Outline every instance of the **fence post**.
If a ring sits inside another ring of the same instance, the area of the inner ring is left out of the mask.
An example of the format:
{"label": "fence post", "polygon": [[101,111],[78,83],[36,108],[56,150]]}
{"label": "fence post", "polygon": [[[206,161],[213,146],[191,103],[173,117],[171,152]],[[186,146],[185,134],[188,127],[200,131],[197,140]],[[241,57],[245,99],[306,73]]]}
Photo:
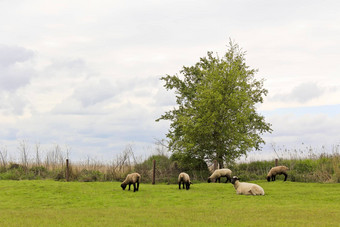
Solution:
{"label": "fence post", "polygon": [[70,160],[66,159],[66,175],[65,173],[66,177],[65,175],[66,179],[67,183],[69,180],[69,161]]}
{"label": "fence post", "polygon": [[275,159],[275,166],[278,166],[278,159]]}
{"label": "fence post", "polygon": [[152,180],[152,184],[155,184],[155,174],[156,164],[156,160],[153,160],[153,173]]}

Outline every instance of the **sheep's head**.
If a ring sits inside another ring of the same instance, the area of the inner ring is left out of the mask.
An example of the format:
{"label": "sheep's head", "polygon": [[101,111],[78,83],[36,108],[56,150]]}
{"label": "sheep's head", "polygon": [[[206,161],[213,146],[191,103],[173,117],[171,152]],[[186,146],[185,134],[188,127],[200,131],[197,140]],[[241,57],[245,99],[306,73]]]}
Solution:
{"label": "sheep's head", "polygon": [[267,181],[270,182],[271,178],[268,174],[267,179]]}
{"label": "sheep's head", "polygon": [[213,178],[213,181],[209,176],[208,181],[208,183],[215,182],[216,182],[216,179]]}
{"label": "sheep's head", "polygon": [[236,176],[233,176],[232,180],[231,178],[231,183],[234,184],[235,184],[236,181],[240,179]]}
{"label": "sheep's head", "polygon": [[125,190],[125,189],[127,185],[125,184],[121,184],[122,189]]}

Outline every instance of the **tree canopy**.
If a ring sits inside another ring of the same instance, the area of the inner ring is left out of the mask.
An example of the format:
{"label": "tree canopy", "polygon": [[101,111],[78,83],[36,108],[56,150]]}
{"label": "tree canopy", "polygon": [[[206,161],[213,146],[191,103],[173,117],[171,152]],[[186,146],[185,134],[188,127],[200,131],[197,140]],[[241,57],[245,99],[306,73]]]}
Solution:
{"label": "tree canopy", "polygon": [[255,77],[257,70],[249,68],[245,62],[245,52],[240,49],[238,45],[230,41],[227,52],[222,58],[212,52],[208,52],[206,57],[202,57],[194,66],[186,67],[184,65],[179,75],[170,76],[168,74],[160,79],[165,81],[164,87],[168,90],[174,90],[176,95],[176,101],[178,106],[163,115],[155,121],[164,120],[171,120],[170,128],[166,136],[169,140],[169,148],[172,152],[188,156],[212,161],[217,160],[222,168],[224,162],[233,161],[253,149],[257,150],[261,149],[261,144],[265,143],[261,136],[264,133],[272,131],[271,124],[265,122],[264,117],[259,114],[256,109],[256,104],[263,103],[263,97],[267,95],[267,90],[263,88],[263,79],[257,80]]}

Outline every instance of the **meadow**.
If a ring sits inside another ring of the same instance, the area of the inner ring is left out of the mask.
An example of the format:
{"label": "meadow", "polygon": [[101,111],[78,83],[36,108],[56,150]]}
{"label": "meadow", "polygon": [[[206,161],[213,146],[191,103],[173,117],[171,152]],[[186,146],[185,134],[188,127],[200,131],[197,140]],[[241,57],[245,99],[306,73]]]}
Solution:
{"label": "meadow", "polygon": [[265,189],[265,196],[247,196],[237,195],[231,183],[204,183],[194,182],[190,190],[179,190],[177,184],[151,184],[141,183],[139,192],[123,191],[120,186],[120,182],[67,182],[48,180],[22,180],[18,181],[0,180],[0,226],[172,226],[176,225],[189,226],[339,226],[340,220],[340,184],[285,182],[280,177],[276,182],[254,181]]}

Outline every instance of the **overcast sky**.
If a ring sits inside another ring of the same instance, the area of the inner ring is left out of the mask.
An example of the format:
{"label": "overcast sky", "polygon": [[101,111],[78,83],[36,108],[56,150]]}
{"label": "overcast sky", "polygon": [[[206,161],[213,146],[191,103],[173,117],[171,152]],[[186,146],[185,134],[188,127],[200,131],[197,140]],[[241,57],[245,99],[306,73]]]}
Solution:
{"label": "overcast sky", "polygon": [[14,157],[18,150],[19,141],[26,140],[31,144],[40,143],[45,150],[56,144],[70,148],[70,159],[81,160],[89,157],[101,160],[110,160],[131,144],[137,156],[145,157],[154,152],[155,139],[164,139],[170,122],[154,122],[158,117],[174,105],[174,96],[165,90],[159,78],[167,74],[173,75],[179,72],[183,66],[192,66],[210,50],[224,55],[230,37],[247,52],[246,61],[251,68],[260,69],[256,75],[258,79],[265,78],[264,87],[270,91],[264,102],[258,109],[272,125],[273,133],[263,135],[267,143],[262,152],[249,154],[251,158],[259,159],[276,157],[271,145],[279,149],[284,147],[295,148],[310,146],[320,149],[323,145],[330,153],[333,146],[340,144],[340,1],[330,1],[269,1],[239,0],[229,1],[135,1],[83,1],[68,0],[50,1],[0,0],[0,149],[7,149],[8,155]]}

